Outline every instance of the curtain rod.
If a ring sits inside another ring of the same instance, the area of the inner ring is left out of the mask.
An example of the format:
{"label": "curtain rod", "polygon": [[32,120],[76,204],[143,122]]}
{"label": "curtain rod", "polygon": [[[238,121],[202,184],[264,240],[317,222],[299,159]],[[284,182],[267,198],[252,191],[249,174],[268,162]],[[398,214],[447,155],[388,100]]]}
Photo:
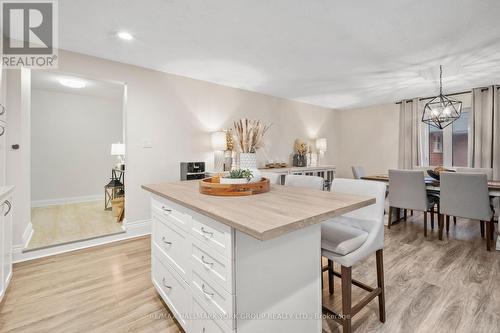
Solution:
{"label": "curtain rod", "polygon": [[[460,95],[473,92],[471,91],[473,90],[467,90],[469,91],[458,92],[449,94],[445,94],[445,96],[453,96]],[[431,97],[420,98],[417,100],[421,101],[424,100],[431,99],[438,96],[433,96]],[[481,91],[485,91],[489,89],[489,87],[485,87],[481,88]],[[407,100],[406,103],[410,103],[414,100]],[[400,104],[403,102],[401,101],[397,102],[394,104]],[[496,89],[500,89],[500,86],[496,86]]]}

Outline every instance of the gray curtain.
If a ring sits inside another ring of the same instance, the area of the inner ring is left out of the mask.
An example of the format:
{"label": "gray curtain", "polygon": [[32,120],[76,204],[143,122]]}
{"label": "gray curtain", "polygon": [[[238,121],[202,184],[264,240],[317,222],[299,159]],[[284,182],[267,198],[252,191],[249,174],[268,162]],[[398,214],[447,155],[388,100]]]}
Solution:
{"label": "gray curtain", "polygon": [[500,122],[499,91],[498,86],[491,86],[487,88],[477,88],[472,90],[472,107],[470,115],[469,150],[468,158],[470,167],[481,168],[493,168],[493,179],[500,180]]}
{"label": "gray curtain", "polygon": [[400,105],[399,120],[399,141],[398,164],[398,169],[411,169],[415,166],[421,165],[420,164],[422,148],[421,131],[421,113],[419,110],[419,99],[417,98],[411,100],[403,100]]}

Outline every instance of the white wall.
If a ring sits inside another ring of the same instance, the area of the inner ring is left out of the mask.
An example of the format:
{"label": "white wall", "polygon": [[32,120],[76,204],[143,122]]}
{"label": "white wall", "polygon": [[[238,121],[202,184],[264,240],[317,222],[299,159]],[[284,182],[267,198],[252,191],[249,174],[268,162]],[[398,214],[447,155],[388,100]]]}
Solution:
{"label": "white wall", "polygon": [[108,181],[111,175],[111,169],[117,161],[116,156],[110,156],[110,145],[115,142],[123,142],[122,121],[123,108],[121,99],[115,99],[33,89],[31,96],[32,100],[31,107],[31,200],[35,202],[58,199],[67,199],[80,197],[100,195],[104,198],[103,187]]}
{"label": "white wall", "polygon": [[[329,148],[324,161],[332,164],[335,151],[335,114],[332,110],[200,81],[66,51],[59,51],[59,71],[99,80],[127,83],[126,124],[126,142],[127,146],[126,159],[127,168],[126,187],[126,216],[127,222],[149,219],[149,195],[140,188],[141,184],[179,180],[179,162],[200,160],[211,161],[210,143],[210,131],[231,127],[234,120],[245,117],[274,123],[268,139],[268,154],[270,158],[286,158],[292,149],[294,139],[298,137],[306,138],[327,137]],[[143,148],[143,140],[152,141],[152,148]],[[21,228],[23,223],[18,223],[15,228]],[[29,163],[29,159],[22,163]]]}
{"label": "white wall", "polygon": [[394,104],[388,104],[340,111],[336,111],[336,133],[338,146],[336,155],[337,175],[340,177],[352,178],[351,166],[355,165],[359,165],[364,167],[367,174],[387,173],[388,169],[393,168],[397,168],[398,161],[399,105]]}

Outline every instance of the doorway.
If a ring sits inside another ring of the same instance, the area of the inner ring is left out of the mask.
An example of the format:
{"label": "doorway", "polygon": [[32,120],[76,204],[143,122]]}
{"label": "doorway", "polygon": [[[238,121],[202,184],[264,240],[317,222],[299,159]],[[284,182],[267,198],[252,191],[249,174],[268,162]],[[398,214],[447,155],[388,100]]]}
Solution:
{"label": "doorway", "polygon": [[62,72],[46,70],[32,71],[31,94],[31,220],[33,228],[33,234],[25,250],[30,251],[124,232],[122,222],[124,218],[125,182],[125,151],[124,134],[125,84],[107,82]]}

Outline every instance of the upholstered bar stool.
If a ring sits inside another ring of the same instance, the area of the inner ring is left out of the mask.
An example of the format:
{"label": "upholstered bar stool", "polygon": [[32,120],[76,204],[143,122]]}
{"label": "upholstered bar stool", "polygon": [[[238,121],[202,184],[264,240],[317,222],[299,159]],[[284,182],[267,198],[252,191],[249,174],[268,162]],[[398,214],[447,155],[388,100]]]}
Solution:
{"label": "upholstered bar stool", "polygon": [[388,227],[390,230],[392,222],[393,209],[396,209],[398,218],[399,218],[400,209],[408,209],[418,211],[422,211],[424,214],[424,236],[427,236],[427,212],[431,212],[431,226],[434,227],[434,206],[437,204],[439,208],[439,197],[427,193],[424,175],[423,171],[405,170],[389,170],[389,194],[388,198],[389,202]]}
{"label": "upholstered bar stool", "polygon": [[321,177],[316,176],[294,175],[286,175],[285,180],[285,186],[304,187],[316,189],[321,190],[323,190],[324,186],[324,179]]}
{"label": "upholstered bar stool", "polygon": [[[386,185],[380,182],[346,179],[334,179],[332,183],[332,191],[372,197],[376,197],[376,203],[341,216],[333,218],[322,223],[321,227],[322,237],[322,255],[328,259],[328,269],[330,294],[334,294],[333,284],[334,276],[340,277],[342,286],[342,317],[323,306],[323,312],[334,315],[336,321],[342,325],[344,333],[351,333],[351,318],[377,296],[379,303],[379,320],[384,323],[386,318],[385,309],[384,278],[383,263],[384,231],[384,210]],[[376,255],[377,287],[374,288],[352,278],[352,267],[358,262],[375,253]],[[353,284],[369,292],[359,303],[353,306],[351,297]],[[335,272],[333,268],[333,261],[341,265],[341,272]]]}
{"label": "upholstered bar stool", "polygon": [[[439,227],[439,237],[442,239],[444,224],[444,216],[456,216],[480,221],[482,237],[484,233],[484,224],[486,224],[486,246],[488,251],[490,251],[494,232],[494,221],[493,223],[494,212],[491,206],[489,196],[487,175],[475,173],[462,173],[442,172],[440,175],[440,185],[441,197]],[[449,227],[449,220],[447,224],[447,230]]]}

